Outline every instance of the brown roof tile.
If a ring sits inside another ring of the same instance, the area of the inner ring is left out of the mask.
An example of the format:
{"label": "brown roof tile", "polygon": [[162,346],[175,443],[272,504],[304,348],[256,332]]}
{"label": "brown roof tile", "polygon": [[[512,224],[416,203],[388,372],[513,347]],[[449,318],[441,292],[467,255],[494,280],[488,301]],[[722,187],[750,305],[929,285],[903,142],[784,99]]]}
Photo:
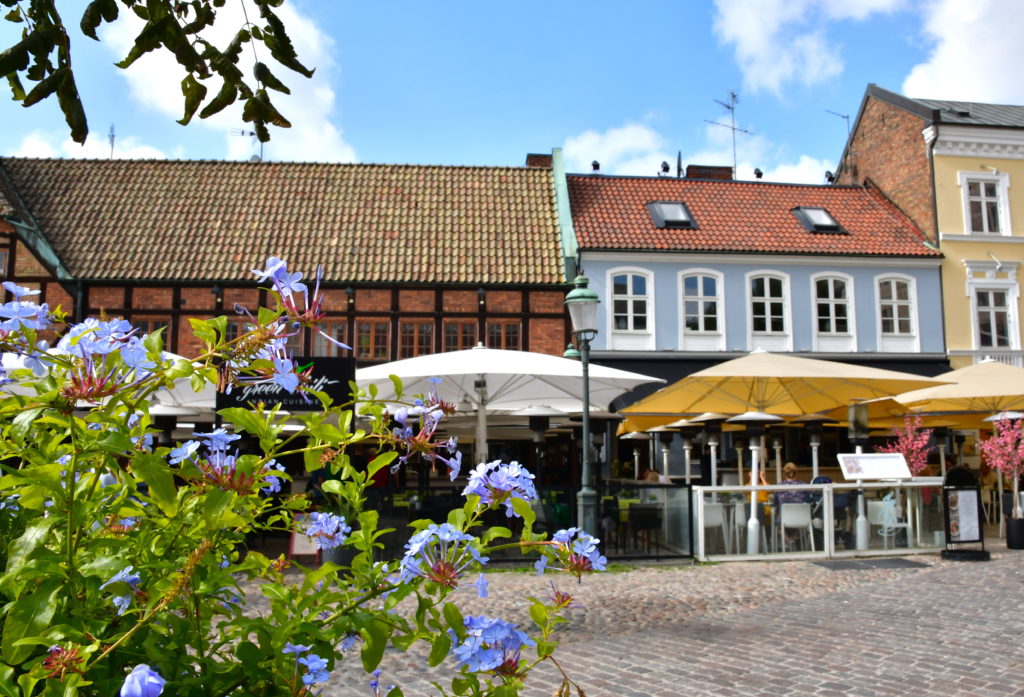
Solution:
{"label": "brown roof tile", "polygon": [[[581,249],[678,250],[717,252],[755,252],[789,254],[826,254],[937,257],[942,255],[925,245],[925,236],[880,193],[872,188],[664,178],[619,177],[598,175],[569,175],[568,186],[573,222]],[[698,226],[696,230],[656,228],[645,206],[652,201],[681,201],[686,204]],[[799,206],[825,208],[845,230],[845,234],[810,233],[801,224],[791,210]]]}
{"label": "brown roof tile", "polygon": [[[81,279],[244,280],[270,256],[279,256],[309,275],[322,262],[326,281],[339,282],[512,283],[560,283],[564,282],[551,170],[532,168],[317,164],[186,161],[69,160],[2,158],[0,164],[71,274]],[[17,215],[17,211],[5,203],[0,189],[0,214]]]}

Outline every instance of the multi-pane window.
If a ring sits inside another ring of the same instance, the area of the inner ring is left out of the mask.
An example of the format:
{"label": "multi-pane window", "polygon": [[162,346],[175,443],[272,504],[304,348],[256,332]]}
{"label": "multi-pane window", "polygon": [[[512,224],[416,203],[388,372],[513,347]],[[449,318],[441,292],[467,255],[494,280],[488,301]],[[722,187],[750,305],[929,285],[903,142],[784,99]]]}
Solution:
{"label": "multi-pane window", "polygon": [[1001,230],[1000,224],[998,183],[994,181],[977,180],[969,179],[967,183],[967,201],[970,232],[977,233],[999,234]]}
{"label": "multi-pane window", "polygon": [[369,360],[386,360],[389,356],[389,322],[385,320],[359,320],[356,324],[356,341],[354,346],[357,358]]}
{"label": "multi-pane window", "polygon": [[443,328],[444,340],[444,351],[452,351],[473,348],[477,342],[477,322],[474,320],[451,320],[444,322]]}
{"label": "multi-pane window", "polygon": [[399,322],[399,358],[406,358],[433,353],[434,325],[432,320],[427,319],[423,320],[404,320]]}
{"label": "multi-pane window", "polygon": [[[316,331],[312,331],[311,336],[311,355],[315,357],[336,357],[342,355],[345,350]],[[318,325],[318,329],[332,338],[339,342],[347,344],[347,322],[343,321],[335,322],[322,322]]]}
{"label": "multi-pane window", "polygon": [[820,278],[815,281],[815,292],[816,322],[818,334],[846,334],[850,332],[849,321],[849,301],[846,281],[838,278]]}
{"label": "multi-pane window", "polygon": [[613,326],[615,331],[627,331],[646,332],[648,328],[648,280],[645,275],[633,273],[615,274],[612,279],[612,286]]}
{"label": "multi-pane window", "polygon": [[912,302],[909,282],[901,279],[883,279],[879,281],[878,292],[880,307],[881,331],[883,335],[900,335],[904,336],[913,334],[912,309]]}
{"label": "multi-pane window", "polygon": [[519,350],[521,345],[520,342],[520,323],[516,320],[488,320],[486,327],[487,339],[487,347],[496,349]]}
{"label": "multi-pane window", "polygon": [[168,319],[164,318],[158,318],[134,317],[131,321],[132,326],[138,329],[137,335],[140,339],[147,335],[157,331],[163,328],[162,339],[165,347],[170,346],[170,327]]}
{"label": "multi-pane window", "polygon": [[0,278],[5,278],[7,275],[7,269],[8,263],[9,253],[7,249],[0,249]]}
{"label": "multi-pane window", "polygon": [[225,340],[228,342],[233,342],[251,329],[252,325],[247,319],[227,317]]}
{"label": "multi-pane window", "polygon": [[783,279],[772,276],[754,276],[750,280],[751,314],[752,328],[755,333],[784,333],[786,329],[784,288]]}
{"label": "multi-pane window", "polygon": [[1011,348],[1010,331],[1010,310],[1006,291],[994,289],[977,289],[975,295],[978,338],[979,348]]}
{"label": "multi-pane window", "polygon": [[684,277],[682,283],[684,332],[719,332],[719,324],[718,279],[714,276],[702,274],[695,274]]}

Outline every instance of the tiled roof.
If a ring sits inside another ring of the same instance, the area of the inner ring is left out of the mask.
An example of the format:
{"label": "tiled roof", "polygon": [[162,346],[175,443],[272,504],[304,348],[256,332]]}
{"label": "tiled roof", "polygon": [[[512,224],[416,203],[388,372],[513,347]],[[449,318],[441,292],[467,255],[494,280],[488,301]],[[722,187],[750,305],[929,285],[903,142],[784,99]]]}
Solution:
{"label": "tiled roof", "polygon": [[[663,178],[620,177],[597,175],[568,175],[568,185],[574,226],[581,248],[612,250],[675,250],[748,253],[874,255],[926,257],[942,256],[924,244],[925,238],[883,195],[871,188]],[[654,225],[645,204],[655,201],[683,201],[692,213],[698,229],[659,229]],[[792,212],[795,207],[824,207],[837,221],[845,233],[808,232]]]}
{"label": "tiled roof", "polygon": [[[0,165],[72,276],[82,279],[245,280],[270,256],[279,256],[309,276],[320,262],[328,282],[521,283],[563,283],[564,279],[551,170],[531,168],[172,161],[82,160],[1,158]],[[0,188],[0,215],[20,217],[9,192]]]}
{"label": "tiled roof", "polygon": [[[1024,106],[915,98],[907,97],[880,87],[875,84],[869,84],[865,94],[865,103],[868,96],[880,99],[912,113],[929,123],[943,123],[947,124],[1013,128],[1024,128]],[[861,113],[865,106],[862,102]]]}

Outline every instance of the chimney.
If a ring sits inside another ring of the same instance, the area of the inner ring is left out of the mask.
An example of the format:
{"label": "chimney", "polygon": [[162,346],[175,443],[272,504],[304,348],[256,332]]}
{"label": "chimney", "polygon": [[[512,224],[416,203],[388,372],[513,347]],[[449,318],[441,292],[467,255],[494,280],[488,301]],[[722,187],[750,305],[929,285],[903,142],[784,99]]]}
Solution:
{"label": "chimney", "polygon": [[686,178],[697,179],[708,179],[732,181],[732,166],[722,166],[696,165],[692,164],[687,166],[686,171]]}
{"label": "chimney", "polygon": [[527,154],[525,167],[529,168],[550,169],[552,168],[552,154]]}

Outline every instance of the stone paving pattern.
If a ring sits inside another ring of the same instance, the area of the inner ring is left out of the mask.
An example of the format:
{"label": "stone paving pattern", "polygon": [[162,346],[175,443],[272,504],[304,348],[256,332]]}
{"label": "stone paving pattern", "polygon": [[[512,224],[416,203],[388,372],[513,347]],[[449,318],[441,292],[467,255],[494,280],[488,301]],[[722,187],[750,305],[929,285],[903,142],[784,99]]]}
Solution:
{"label": "stone paving pattern", "polygon": [[[1024,551],[1008,551],[996,541],[990,562],[953,562],[934,555],[864,560],[839,568],[803,561],[651,566],[587,576],[579,587],[569,577],[548,573],[543,579],[526,572],[490,572],[490,597],[478,600],[472,587],[460,591],[463,611],[497,616],[529,626],[525,595],[545,595],[553,579],[565,590],[572,584],[585,606],[571,611],[572,623],[564,626],[556,659],[588,697],[636,697],[790,695],[865,697],[943,695],[997,696],[1024,695]],[[423,651],[406,654],[388,650],[382,665],[382,685],[399,684],[407,696],[439,694],[430,679],[449,687],[452,670],[428,669]],[[322,697],[369,697],[371,693],[356,654],[339,664]],[[528,676],[523,696],[550,696],[559,684],[556,669],[545,663]]]}

